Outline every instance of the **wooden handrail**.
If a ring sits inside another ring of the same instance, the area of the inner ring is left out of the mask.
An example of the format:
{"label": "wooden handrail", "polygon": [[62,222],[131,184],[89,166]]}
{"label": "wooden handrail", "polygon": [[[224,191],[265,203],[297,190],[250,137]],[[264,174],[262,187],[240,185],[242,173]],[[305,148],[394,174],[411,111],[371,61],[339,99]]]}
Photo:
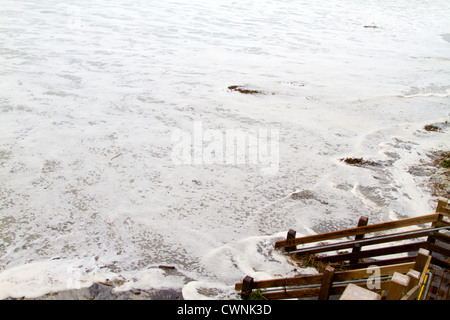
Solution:
{"label": "wooden handrail", "polygon": [[358,253],[347,253],[317,258],[316,259],[327,262],[337,262],[349,260],[354,259],[359,259],[376,257],[402,253],[418,251],[421,248],[426,248],[429,246],[429,242],[425,241],[420,242],[416,242],[399,245],[373,249],[369,250],[365,250]]}
{"label": "wooden handrail", "polygon": [[399,220],[375,224],[371,225],[352,228],[325,233],[290,239],[283,240],[275,242],[275,248],[292,247],[297,245],[315,242],[335,239],[363,234],[383,231],[432,222],[436,222],[441,215],[437,213],[433,214]]}
{"label": "wooden handrail", "polygon": [[[450,209],[446,201],[439,201],[435,213],[422,216],[375,224],[367,225],[367,218],[362,217],[358,223],[358,227],[295,238],[295,230],[289,230],[287,239],[275,242],[275,248],[284,248],[288,252],[303,255],[334,251],[351,248],[355,249],[348,253],[342,253],[315,257],[320,261],[329,263],[351,261],[343,266],[347,268],[359,268],[354,270],[337,271],[329,264],[323,274],[309,275],[256,281],[250,276],[245,277],[242,283],[235,283],[235,289],[241,292],[242,298],[248,297],[254,289],[262,289],[263,296],[269,299],[316,297],[327,300],[330,295],[341,294],[350,282],[361,286],[372,277],[371,269],[363,268],[367,266],[376,265],[378,284],[377,289],[388,290],[387,299],[415,299],[419,294],[419,290],[423,284],[425,275],[431,262],[434,264],[449,267],[448,262],[430,254],[434,252],[446,257],[450,256],[450,251],[445,244],[450,242],[450,236],[439,231],[450,228]],[[418,229],[372,236],[368,238],[363,237],[367,234],[380,232],[416,225]],[[362,261],[360,259],[408,253],[417,252],[417,256],[397,257],[373,261]],[[326,244],[315,244],[297,250],[296,245],[321,242],[341,238],[348,238]],[[398,241],[426,237],[425,241],[411,241],[393,245]],[[377,248],[369,249],[365,247],[377,244],[390,244]],[[422,226],[431,222],[431,226]],[[363,245],[366,250],[359,250]],[[393,280],[388,280],[394,274]]]}
{"label": "wooden handrail", "polygon": [[[251,289],[262,289],[278,287],[301,286],[321,283],[323,279],[323,274],[318,274],[316,275],[309,275],[294,277],[254,281]],[[334,275],[334,281],[344,281],[369,278],[371,275],[366,268],[362,269],[358,269],[345,271],[336,271]],[[405,273],[415,266],[415,262],[410,262],[408,263],[404,263],[393,265],[383,266],[379,268],[380,276],[392,275],[395,271]],[[238,291],[242,290],[243,283],[235,283],[235,290]]]}
{"label": "wooden handrail", "polygon": [[303,248],[289,252],[292,254],[315,254],[329,251],[333,251],[345,249],[352,248],[359,244],[360,246],[364,245],[365,246],[384,243],[423,237],[432,235],[437,238],[447,240],[450,236],[446,236],[437,232],[441,230],[450,229],[450,227],[442,227],[438,228],[426,228],[412,231],[396,233],[385,235],[366,238],[359,240],[355,240],[345,241],[341,242]]}
{"label": "wooden handrail", "polygon": [[[332,294],[339,294],[343,292],[348,284],[357,281],[363,286],[365,281],[372,277],[372,272],[368,269],[362,269],[346,271],[337,271],[333,268],[328,266],[324,273],[319,275],[304,276],[270,280],[254,281],[252,277],[246,276],[243,283],[237,283],[234,289],[245,291],[248,296],[253,289],[270,289],[262,292],[263,296],[270,299],[276,299],[317,296],[319,300],[327,299]],[[414,299],[418,296],[420,287],[423,285],[425,274],[429,267],[431,259],[430,251],[424,249],[420,249],[415,262],[377,267],[377,275],[380,287],[377,289],[388,289],[387,299]],[[393,274],[391,281],[381,280]]]}

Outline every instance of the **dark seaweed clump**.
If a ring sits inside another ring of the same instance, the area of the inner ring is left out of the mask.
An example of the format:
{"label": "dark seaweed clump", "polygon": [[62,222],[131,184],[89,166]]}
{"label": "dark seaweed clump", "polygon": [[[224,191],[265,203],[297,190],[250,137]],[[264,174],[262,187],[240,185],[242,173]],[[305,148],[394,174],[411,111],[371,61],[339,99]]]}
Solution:
{"label": "dark seaweed clump", "polygon": [[441,131],[441,128],[437,127],[439,126],[431,125],[427,125],[423,128],[427,131],[432,131],[434,132]]}
{"label": "dark seaweed clump", "polygon": [[231,91],[236,91],[243,94],[261,94],[264,92],[257,90],[253,90],[242,88],[241,86],[233,85],[231,86],[230,86],[227,88]]}
{"label": "dark seaweed clump", "polygon": [[342,158],[340,160],[347,164],[357,166],[379,166],[380,164],[380,163],[362,159],[364,158]]}

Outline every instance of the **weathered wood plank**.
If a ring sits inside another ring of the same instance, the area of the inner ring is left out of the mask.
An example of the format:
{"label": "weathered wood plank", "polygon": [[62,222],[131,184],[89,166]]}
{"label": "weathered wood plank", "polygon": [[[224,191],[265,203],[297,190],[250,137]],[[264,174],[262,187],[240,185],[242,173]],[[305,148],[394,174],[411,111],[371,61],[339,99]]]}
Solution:
{"label": "weathered wood plank", "polygon": [[409,283],[410,279],[407,275],[402,274],[395,272],[391,280],[386,298],[386,300],[399,300],[403,295]]}
{"label": "weathered wood plank", "polygon": [[266,298],[270,300],[286,299],[295,298],[304,298],[317,297],[319,293],[320,289],[320,287],[316,287],[318,288],[310,288],[291,290],[276,291],[270,292],[262,292],[262,295]]}
{"label": "weathered wood plank", "polygon": [[398,246],[391,246],[387,248],[381,248],[369,250],[365,250],[355,254],[351,253],[320,257],[316,257],[316,260],[320,260],[326,262],[338,262],[345,261],[357,258],[363,259],[361,258],[375,257],[387,255],[403,253],[416,251],[424,247],[428,247],[429,243],[425,241],[421,242],[400,245]]}
{"label": "weathered wood plank", "polygon": [[[358,269],[346,271],[337,271],[334,276],[334,281],[338,282],[351,280],[364,279],[369,277],[373,274],[369,272],[367,268],[362,269]],[[410,261],[409,263],[405,263],[393,265],[383,266],[379,267],[379,275],[382,276],[391,275],[395,272],[402,273],[407,273],[410,269],[414,267],[415,263]]]}
{"label": "weathered wood plank", "polygon": [[450,222],[445,221],[441,220],[439,221],[437,221],[435,225],[437,226],[435,227],[448,227],[450,226]]}
{"label": "weathered wood plank", "polygon": [[[410,270],[407,274],[410,278],[409,284],[407,288],[407,291],[411,290],[414,286],[421,284],[422,273],[416,270]],[[425,273],[426,275],[426,272]]]}
{"label": "weathered wood plank", "polygon": [[[433,233],[434,238],[438,232],[433,232],[434,228],[424,228],[423,230],[419,230],[412,232],[403,232],[380,236],[376,236],[360,240],[364,246],[368,246],[372,245],[399,241],[430,236],[430,233]],[[353,248],[355,247],[354,240],[344,241],[339,243],[335,243],[318,246],[314,246],[309,248],[301,248],[294,253],[303,255],[310,254],[314,254],[345,249]]]}
{"label": "weathered wood plank", "polygon": [[[308,275],[296,277],[273,279],[254,281],[253,285],[253,289],[260,289],[276,287],[299,286],[305,285],[316,284],[321,283],[323,276],[323,274],[319,274],[317,275]],[[240,291],[242,288],[242,283],[235,283],[235,290]]]}
{"label": "weathered wood plank", "polygon": [[[280,287],[299,286],[303,286],[315,284],[320,284],[323,280],[323,274],[316,275],[310,275],[295,277],[284,278],[264,280],[254,281],[252,287],[254,289],[263,289]],[[334,281],[344,281],[368,278],[372,274],[367,272],[367,269],[354,269],[356,270],[342,271],[336,271],[334,277]],[[380,267],[380,276],[392,275],[396,271],[400,273],[406,273],[415,266],[415,262],[410,262],[408,263],[404,263],[393,265],[384,266]],[[243,283],[235,283],[235,291],[241,291]]]}
{"label": "weathered wood plank", "polygon": [[450,244],[450,236],[439,232],[438,232],[436,233],[432,236],[435,240],[436,240],[444,242],[448,244]]}
{"label": "weathered wood plank", "polygon": [[[266,298],[270,300],[284,299],[297,298],[312,298],[317,297],[320,291],[320,287],[314,287],[316,288],[311,288],[288,290],[284,290],[268,292],[262,292],[262,295]],[[330,290],[330,295],[339,295],[343,293],[347,285],[346,284],[337,285],[333,286]],[[380,286],[382,291],[388,289],[389,283],[391,281],[381,281]],[[358,285],[366,289],[365,283],[363,284]]]}
{"label": "weathered wood plank", "polygon": [[400,298],[400,300],[415,300],[419,296],[421,287],[420,285],[415,285],[417,286],[412,287],[405,295]]}
{"label": "weathered wood plank", "polygon": [[343,268],[354,269],[358,269],[367,268],[372,265],[382,266],[398,264],[405,263],[409,263],[415,261],[416,257],[417,256],[408,256],[404,257],[401,257],[385,259],[386,258],[373,261],[360,262],[357,264],[343,264]]}
{"label": "weathered wood plank", "polygon": [[415,263],[413,269],[421,273],[421,277],[420,282],[423,282],[423,280],[428,269],[431,261],[431,258],[430,251],[426,249],[422,248],[418,252],[417,258]]}
{"label": "weathered wood plank", "polygon": [[450,217],[450,209],[447,202],[442,200],[438,200],[438,204],[436,208],[436,213],[440,213],[448,217]]}
{"label": "weathered wood plank", "polygon": [[444,260],[434,257],[431,258],[431,263],[438,266],[448,269],[450,269],[450,259]]}
{"label": "weathered wood plank", "polygon": [[354,284],[348,284],[346,288],[340,298],[340,300],[381,300],[381,296],[375,292],[369,290],[361,287]]}

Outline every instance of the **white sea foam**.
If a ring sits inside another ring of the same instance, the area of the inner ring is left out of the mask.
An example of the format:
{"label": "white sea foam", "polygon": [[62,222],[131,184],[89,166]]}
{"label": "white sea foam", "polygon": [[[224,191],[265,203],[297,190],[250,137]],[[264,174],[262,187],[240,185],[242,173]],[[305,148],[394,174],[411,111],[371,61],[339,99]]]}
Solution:
{"label": "white sea foam", "polygon": [[[302,235],[355,225],[362,214],[374,222],[430,213],[435,204],[423,177],[411,174],[408,168],[427,158],[428,151],[448,149],[449,131],[425,132],[424,125],[449,121],[450,44],[443,35],[449,35],[449,1],[297,1],[245,0],[237,2],[196,0],[188,1],[41,1],[3,0],[0,5],[0,265],[0,298],[32,296],[94,282],[102,277],[123,279],[123,289],[134,287],[182,287],[186,298],[234,298],[234,284],[248,274],[258,278],[293,275],[294,266],[272,246],[291,228]],[[235,163],[173,163],[173,132],[194,133],[195,123],[201,123],[203,130],[225,134],[227,129],[247,132],[278,132],[279,152],[277,174],[263,175],[258,165]],[[346,165],[339,160],[344,157],[361,157],[382,163],[379,167],[359,168]],[[262,94],[244,94],[227,89],[235,84]],[[153,268],[161,264],[174,266],[176,271],[170,272]]]}

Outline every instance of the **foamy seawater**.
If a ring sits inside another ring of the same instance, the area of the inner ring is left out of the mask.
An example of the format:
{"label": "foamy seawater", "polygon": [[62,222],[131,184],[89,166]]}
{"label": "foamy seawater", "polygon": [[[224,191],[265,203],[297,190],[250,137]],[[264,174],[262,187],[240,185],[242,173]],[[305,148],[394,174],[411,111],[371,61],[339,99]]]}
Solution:
{"label": "foamy seawater", "polygon": [[[413,174],[409,167],[428,161],[428,152],[449,148],[450,41],[450,3],[446,1],[236,1],[77,1],[2,1],[0,7],[0,297],[35,297],[51,291],[75,288],[106,279],[123,279],[123,288],[181,288],[186,299],[235,298],[234,284],[248,274],[258,279],[294,274],[293,267],[272,245],[292,228],[300,235],[354,226],[361,215],[368,216],[371,223],[432,213],[435,203],[425,176]],[[377,162],[381,165],[363,168],[345,165],[339,158],[358,157]],[[233,133],[248,142],[241,154],[227,143]],[[443,130],[431,133],[423,129],[426,124],[438,124]],[[239,86],[259,93],[246,95],[228,87]],[[158,268],[159,264],[176,267],[172,269]]]}

